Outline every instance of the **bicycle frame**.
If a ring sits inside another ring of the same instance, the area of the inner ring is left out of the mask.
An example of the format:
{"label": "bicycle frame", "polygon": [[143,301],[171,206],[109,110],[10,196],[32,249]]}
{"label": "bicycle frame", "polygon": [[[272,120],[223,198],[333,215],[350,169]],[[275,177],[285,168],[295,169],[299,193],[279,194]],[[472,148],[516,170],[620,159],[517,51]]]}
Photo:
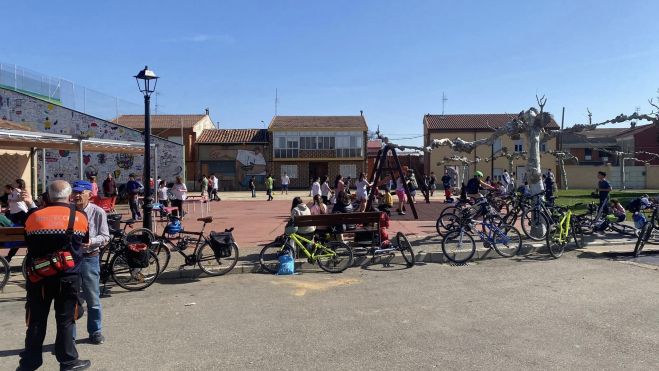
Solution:
{"label": "bicycle frame", "polygon": [[[478,230],[477,232],[482,241],[494,244],[497,243],[496,239],[494,238],[494,234],[502,231],[493,223],[488,223],[484,221],[473,221],[477,224],[482,225],[482,231]],[[508,243],[510,239],[507,235],[502,235],[504,241],[498,241],[501,243]],[[487,234],[485,233],[487,229]]]}
{"label": "bicycle frame", "polygon": [[[177,234],[181,235],[198,236],[195,243],[195,247],[191,254],[187,254],[181,249],[175,250],[186,259],[186,263],[192,256],[196,256],[197,250],[198,252],[199,247],[203,245],[203,242],[208,242],[208,240],[203,233],[206,226],[205,222],[202,227],[201,231],[197,232],[187,231],[181,231]],[[166,241],[176,246],[172,240],[166,237],[166,233],[164,229],[159,239],[164,242]]]}
{"label": "bicycle frame", "polygon": [[[289,240],[292,240],[295,244],[306,256],[308,260],[314,261],[321,257],[332,257],[336,253],[322,249],[326,251],[322,254],[316,255],[317,248],[319,244],[312,240],[306,238],[296,233],[287,236]],[[306,248],[305,243],[313,245],[313,249],[311,252]],[[285,246],[288,242],[286,240]]]}
{"label": "bicycle frame", "polygon": [[556,242],[563,243],[567,243],[569,239],[569,235],[571,223],[572,212],[569,208],[558,224],[559,235],[558,233],[558,241]]}

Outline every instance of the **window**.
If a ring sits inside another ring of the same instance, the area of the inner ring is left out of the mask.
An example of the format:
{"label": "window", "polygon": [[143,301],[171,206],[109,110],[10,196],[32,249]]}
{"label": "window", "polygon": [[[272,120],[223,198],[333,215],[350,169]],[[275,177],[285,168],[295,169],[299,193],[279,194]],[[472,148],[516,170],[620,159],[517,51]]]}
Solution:
{"label": "window", "polygon": [[493,152],[496,153],[500,151],[502,147],[502,143],[501,138],[496,138],[494,142],[493,143]]}
{"label": "window", "polygon": [[290,179],[294,179],[298,178],[298,166],[296,165],[281,165],[281,167],[280,172],[281,172],[280,176],[284,176],[282,175],[286,172]]}
{"label": "window", "polygon": [[590,148],[585,148],[584,153],[584,160],[592,160],[592,149]]}
{"label": "window", "polygon": [[492,177],[494,181],[501,181],[503,173],[503,170],[499,168],[494,168],[493,170]]}
{"label": "window", "polygon": [[357,177],[356,170],[356,165],[352,164],[353,165],[347,164],[341,164],[339,167],[339,171],[340,173],[344,178],[349,177],[353,178],[353,179]]}
{"label": "window", "polygon": [[605,162],[609,161],[609,154],[607,152],[599,151],[599,157],[601,161]]}
{"label": "window", "polygon": [[546,143],[541,143],[540,148],[541,152],[546,152]]}
{"label": "window", "polygon": [[514,141],[514,152],[522,152],[524,151],[523,146],[523,144],[521,140],[518,140]]}

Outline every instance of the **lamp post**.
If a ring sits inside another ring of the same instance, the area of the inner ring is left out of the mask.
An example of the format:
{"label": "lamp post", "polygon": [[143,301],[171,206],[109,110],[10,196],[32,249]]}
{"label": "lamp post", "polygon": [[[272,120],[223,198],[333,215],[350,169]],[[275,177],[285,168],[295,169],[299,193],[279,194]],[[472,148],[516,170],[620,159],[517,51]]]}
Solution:
{"label": "lamp post", "polygon": [[150,137],[151,133],[150,112],[150,96],[155,90],[158,78],[154,72],[148,69],[148,65],[135,76],[139,90],[143,93],[144,97],[145,112],[144,116],[145,120],[144,135],[144,171],[143,179],[145,196],[144,197],[143,211],[144,215],[143,222],[143,227],[152,231],[152,211],[153,207],[152,203],[151,174],[151,148]]}

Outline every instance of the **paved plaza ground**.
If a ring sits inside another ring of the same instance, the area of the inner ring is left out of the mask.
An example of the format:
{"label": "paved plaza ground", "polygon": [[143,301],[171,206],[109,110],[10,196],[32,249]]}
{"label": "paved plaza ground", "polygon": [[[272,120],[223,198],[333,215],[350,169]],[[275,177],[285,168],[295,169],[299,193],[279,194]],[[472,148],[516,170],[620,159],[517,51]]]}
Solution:
{"label": "paved plaza ground", "polygon": [[[428,264],[406,269],[401,266],[365,269],[354,268],[337,275],[311,272],[285,277],[261,274],[245,274],[187,280],[158,281],[144,292],[117,291],[112,297],[103,299],[105,344],[96,346],[79,339],[80,357],[93,359],[93,370],[164,370],[259,369],[338,370],[375,369],[562,370],[655,370],[659,368],[659,270],[578,252],[571,252],[559,260],[546,259],[541,256],[486,260],[459,266]],[[1,326],[3,335],[0,339],[0,370],[10,370],[16,367],[24,335],[24,303],[20,293],[0,295]],[[52,317],[45,347],[45,370],[54,370],[58,366],[51,352],[55,334]]]}

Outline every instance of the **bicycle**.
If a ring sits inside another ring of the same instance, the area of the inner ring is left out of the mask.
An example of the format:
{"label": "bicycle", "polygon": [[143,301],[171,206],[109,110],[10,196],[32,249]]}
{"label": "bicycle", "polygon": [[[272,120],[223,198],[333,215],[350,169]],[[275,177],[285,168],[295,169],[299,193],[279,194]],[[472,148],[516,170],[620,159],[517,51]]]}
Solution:
{"label": "bicycle", "polygon": [[402,256],[406,263],[407,267],[411,267],[415,265],[415,256],[412,248],[410,243],[406,237],[401,231],[396,234],[395,244],[390,244],[389,247],[377,247],[370,250],[371,256],[371,262],[373,262],[376,256],[389,255],[394,256],[396,252],[400,252]]}
{"label": "bicycle", "polygon": [[556,207],[554,209],[552,229],[546,234],[546,242],[548,250],[551,256],[556,259],[560,258],[564,252],[566,246],[570,239],[574,239],[575,244],[579,249],[583,244],[583,234],[577,231],[577,227],[574,223],[575,219],[571,210],[564,207]]}
{"label": "bicycle", "polygon": [[[174,238],[167,237],[170,232],[168,228],[164,228],[161,236],[157,237],[155,242],[152,246],[152,250],[162,262],[161,267],[161,272],[165,270],[168,265],[171,258],[171,251],[177,251],[184,259],[184,264],[178,267],[182,269],[187,266],[197,266],[205,273],[212,276],[221,276],[231,271],[235,266],[239,257],[239,248],[232,235],[233,228],[227,229],[221,235],[226,238],[226,241],[220,242],[221,247],[213,238],[215,232],[211,232],[209,236],[205,236],[204,232],[206,225],[213,222],[213,218],[209,216],[210,217],[200,218],[196,219],[204,223],[200,232],[193,232],[181,230],[175,232],[180,238],[175,243]],[[181,221],[178,216],[168,215],[170,221]],[[185,250],[194,245],[192,253],[186,255]]]}
{"label": "bicycle", "polygon": [[[462,214],[459,223],[459,227],[448,232],[442,241],[442,252],[447,259],[455,263],[460,264],[467,262],[473,257],[476,251],[476,244],[473,236],[473,230],[478,234],[486,249],[493,249],[500,255],[504,257],[511,257],[516,255],[521,248],[522,241],[520,232],[514,227],[510,225],[500,223],[498,219],[495,215],[486,215],[482,221],[472,220],[467,212]],[[477,224],[482,225],[482,230],[475,230]],[[506,249],[501,248],[503,245]]]}
{"label": "bicycle", "polygon": [[6,259],[4,257],[0,256],[0,291],[3,291],[2,290],[7,283],[9,279],[10,275],[10,266]]}
{"label": "bicycle", "polygon": [[545,193],[543,192],[529,196],[533,201],[531,208],[522,209],[522,229],[525,235],[532,240],[537,241],[541,241],[545,239],[548,232],[553,223],[550,208],[543,201],[542,197]]}
{"label": "bicycle", "polygon": [[286,254],[291,254],[295,260],[298,256],[296,249],[300,251],[306,256],[308,262],[312,264],[318,263],[319,267],[325,271],[331,273],[339,273],[344,271],[352,264],[353,256],[353,252],[350,246],[340,241],[328,241],[323,243],[316,241],[316,236],[311,236],[310,239],[297,233],[297,227],[292,227],[288,226],[284,236],[273,243],[265,246],[260,253],[259,258],[261,266],[264,270],[270,273],[277,273],[279,270],[279,256]]}
{"label": "bicycle", "polygon": [[652,215],[649,220],[647,220],[641,229],[638,235],[637,241],[635,245],[634,256],[637,257],[641,254],[646,243],[656,244],[659,243],[659,218],[658,214],[659,210],[659,206],[653,205],[653,210]]}
{"label": "bicycle", "polygon": [[493,209],[486,197],[480,197],[473,202],[467,201],[459,201],[456,205],[445,208],[440,214],[436,222],[436,230],[441,237],[445,237],[446,233],[457,227],[462,213],[469,212],[469,219],[477,219],[482,218],[486,215],[492,213]]}
{"label": "bicycle", "polygon": [[148,259],[148,266],[144,267],[136,267],[132,262],[128,254],[128,245],[135,243],[145,243],[148,247],[151,242],[153,234],[147,229],[142,228],[126,233],[126,228],[131,227],[136,222],[133,220],[120,221],[121,215],[119,215],[110,219],[110,223],[116,224],[125,224],[123,229],[110,227],[110,233],[112,237],[109,243],[102,248],[99,253],[99,261],[101,262],[100,273],[100,281],[103,285],[102,292],[106,292],[107,283],[110,277],[118,285],[126,290],[133,291],[143,290],[153,284],[160,273],[158,257],[151,251],[147,249]]}

